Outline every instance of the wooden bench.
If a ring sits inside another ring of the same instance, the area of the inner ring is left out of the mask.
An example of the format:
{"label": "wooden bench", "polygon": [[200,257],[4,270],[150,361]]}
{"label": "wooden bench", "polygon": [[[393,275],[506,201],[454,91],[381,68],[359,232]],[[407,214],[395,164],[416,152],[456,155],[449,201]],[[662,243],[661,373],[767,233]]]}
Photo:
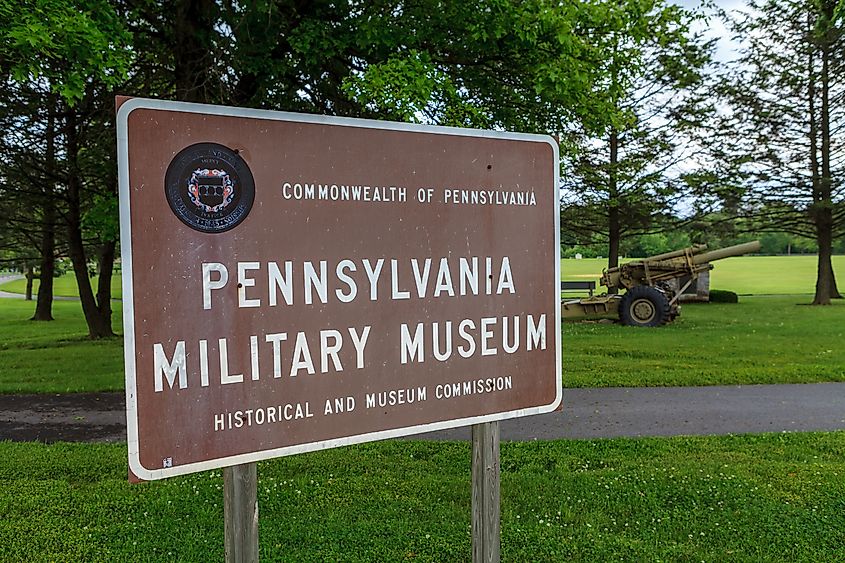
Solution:
{"label": "wooden bench", "polygon": [[592,297],[596,286],[596,281],[561,281],[560,286],[561,292],[574,291],[588,291],[590,296]]}

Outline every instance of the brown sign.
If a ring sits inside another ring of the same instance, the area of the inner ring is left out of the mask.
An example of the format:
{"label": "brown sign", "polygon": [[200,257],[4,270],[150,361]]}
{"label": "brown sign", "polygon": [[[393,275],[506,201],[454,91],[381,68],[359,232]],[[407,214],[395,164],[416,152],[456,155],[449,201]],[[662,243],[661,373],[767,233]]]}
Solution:
{"label": "brown sign", "polygon": [[119,107],[118,122],[129,465],[136,476],[149,480],[301,452],[551,411],[561,402],[560,351],[558,153],[550,137],[335,118],[131,98]]}

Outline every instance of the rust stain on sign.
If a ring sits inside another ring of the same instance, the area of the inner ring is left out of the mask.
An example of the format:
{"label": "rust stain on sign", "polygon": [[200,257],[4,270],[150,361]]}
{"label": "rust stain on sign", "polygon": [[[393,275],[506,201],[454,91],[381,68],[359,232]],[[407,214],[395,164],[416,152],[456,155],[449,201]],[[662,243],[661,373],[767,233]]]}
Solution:
{"label": "rust stain on sign", "polygon": [[329,447],[554,410],[561,401],[557,147],[549,137],[439,128],[134,99],[118,109],[129,449],[131,471],[146,480]]}

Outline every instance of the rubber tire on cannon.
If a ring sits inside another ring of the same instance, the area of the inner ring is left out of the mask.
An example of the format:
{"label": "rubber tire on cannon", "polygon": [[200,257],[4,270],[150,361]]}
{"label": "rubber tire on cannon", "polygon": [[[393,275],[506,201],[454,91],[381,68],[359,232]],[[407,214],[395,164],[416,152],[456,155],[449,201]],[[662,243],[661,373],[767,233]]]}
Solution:
{"label": "rubber tire on cannon", "polygon": [[642,285],[629,288],[620,300],[619,311],[620,320],[623,324],[629,326],[650,327],[661,326],[671,320],[671,307],[668,299],[665,294],[656,288]]}

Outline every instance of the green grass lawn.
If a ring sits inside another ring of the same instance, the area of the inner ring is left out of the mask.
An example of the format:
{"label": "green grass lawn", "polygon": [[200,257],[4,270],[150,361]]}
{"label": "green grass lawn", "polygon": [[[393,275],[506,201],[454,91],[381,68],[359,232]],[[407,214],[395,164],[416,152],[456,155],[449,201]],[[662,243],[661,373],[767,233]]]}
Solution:
{"label": "green grass lawn", "polygon": [[[502,561],[842,561],[845,541],[845,432],[746,436],[508,443],[502,444]],[[470,444],[390,441],[283,458],[259,464],[260,555],[263,561],[469,561],[470,543]],[[0,561],[221,561],[223,557],[223,514],[220,470],[140,485],[126,483],[126,445],[0,443]]]}
{"label": "green grass lawn", "polygon": [[[73,273],[67,273],[54,279],[54,295],[58,296],[77,297],[79,294],[76,279]],[[26,289],[26,279],[19,279],[0,285],[0,290],[15,293],[24,294]],[[121,297],[122,288],[121,285],[121,276],[118,274],[112,277],[111,287],[112,297],[117,299]],[[96,275],[89,279],[94,292],[96,292],[99,276]],[[37,295],[40,280],[36,279],[33,282],[33,296]]]}
{"label": "green grass lawn", "polygon": [[[34,311],[34,303],[15,299],[0,299],[0,393],[41,392],[70,392],[120,390],[124,389],[123,358],[123,344],[121,338],[90,342],[79,302],[71,301],[57,301],[53,303],[54,322],[36,322],[28,320]],[[122,332],[120,303],[113,304],[113,327],[116,332]]]}
{"label": "green grass lawn", "polygon": [[[502,560],[507,561],[843,561],[845,550],[845,432],[823,433],[506,443],[502,445]],[[288,457],[259,464],[260,557],[266,561],[466,561],[470,552],[470,446],[466,443],[388,441]],[[126,445],[0,443],[0,561],[206,561],[223,559],[222,479],[218,470],[141,485],[127,484]],[[845,302],[822,308],[799,305],[808,302],[813,283],[799,295],[744,296],[739,304],[686,305],[678,322],[652,330],[597,323],[563,324],[565,387],[734,384],[845,381]],[[0,393],[117,390],[123,389],[122,340],[94,341],[87,340],[79,302],[54,302],[54,323],[31,322],[34,303],[0,298]],[[732,280],[730,286],[715,286],[743,293],[743,282],[764,288],[760,280],[742,281],[749,264],[763,264],[764,258],[734,258],[717,264]],[[792,275],[815,265],[778,261],[765,268],[784,273],[774,290],[757,293],[783,293],[794,284],[804,287],[808,274]],[[120,310],[115,304],[114,329],[120,331]]]}
{"label": "green grass lawn", "polygon": [[[785,294],[800,293],[813,294],[815,290],[817,263],[817,256],[804,255],[802,256],[759,256],[730,258],[713,263],[714,268],[711,274],[711,288],[722,289],[733,291],[739,294]],[[832,260],[834,271],[841,276],[845,276],[845,256],[834,256]],[[841,283],[845,283],[844,277]]]}
{"label": "green grass lawn", "polygon": [[564,387],[701,385],[782,383],[803,383],[845,380],[845,302],[839,301],[828,307],[814,307],[798,304],[810,301],[809,296],[743,296],[738,304],[684,304],[679,320],[658,329],[645,329],[614,324],[567,322],[563,326]]}
{"label": "green grass lawn", "polygon": [[[816,256],[804,255],[796,256],[749,256],[730,258],[713,263],[715,267],[711,275],[711,288],[716,289],[723,289],[746,295],[785,294],[812,294],[814,289],[817,261]],[[562,279],[571,280],[584,280],[593,279],[597,281],[606,265],[606,260],[594,259],[573,260],[575,259],[561,260]],[[78,292],[75,279],[71,272],[55,279],[54,294],[62,296],[77,296]],[[5,283],[0,287],[4,292],[25,293],[25,279]],[[833,256],[834,271],[845,277],[845,256]],[[112,277],[112,296],[118,299],[121,295],[121,286],[120,275]],[[38,281],[35,279],[33,292],[37,293]],[[92,287],[96,287],[97,277],[91,279]]]}
{"label": "green grass lawn", "polygon": [[[728,290],[745,295],[788,294],[814,294],[815,288],[817,257],[808,255],[793,256],[747,256],[730,258],[712,263],[714,268],[711,274],[711,289]],[[561,260],[562,280],[586,280],[593,279],[597,281],[607,264],[606,260],[592,259],[573,260],[575,259]],[[840,277],[845,276],[845,256],[833,256],[833,269]],[[845,277],[839,283],[845,287]]]}
{"label": "green grass lawn", "polygon": [[[643,329],[603,323],[564,323],[563,328],[564,387],[703,385],[845,381],[845,302],[835,302],[831,307],[812,307],[798,304],[809,302],[809,296],[756,296],[742,298],[740,304],[691,304],[683,306],[682,316],[675,323],[656,329]],[[27,321],[35,304],[17,300],[0,299],[0,393],[38,392],[73,392],[123,389],[123,355],[121,339],[92,342],[85,338],[86,331],[78,302],[55,302],[53,323]],[[120,333],[120,310],[115,309],[114,328]]]}

